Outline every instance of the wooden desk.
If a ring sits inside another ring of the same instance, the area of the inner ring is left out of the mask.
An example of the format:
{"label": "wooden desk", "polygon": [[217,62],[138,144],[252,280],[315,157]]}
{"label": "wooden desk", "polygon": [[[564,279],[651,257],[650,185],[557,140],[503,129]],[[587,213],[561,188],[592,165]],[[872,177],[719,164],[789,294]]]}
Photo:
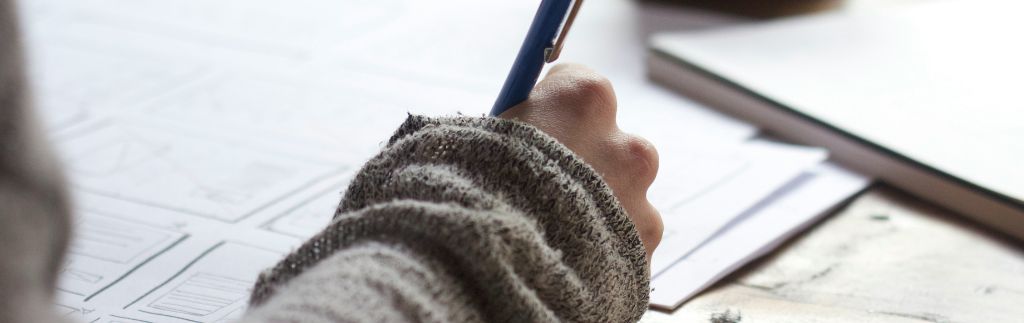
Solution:
{"label": "wooden desk", "polygon": [[645,322],[709,322],[711,317],[730,311],[734,319],[738,312],[742,322],[1024,322],[1024,247],[899,191],[884,185],[876,185],[852,203],[765,259],[732,276],[671,314],[654,313],[645,318]]}

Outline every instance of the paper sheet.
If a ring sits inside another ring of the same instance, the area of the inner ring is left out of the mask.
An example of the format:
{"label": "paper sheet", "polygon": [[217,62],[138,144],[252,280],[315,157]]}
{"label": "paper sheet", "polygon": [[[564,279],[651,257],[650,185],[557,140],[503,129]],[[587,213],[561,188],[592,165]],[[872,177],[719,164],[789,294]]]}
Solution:
{"label": "paper sheet", "polygon": [[[516,0],[486,1],[456,0],[421,2],[406,0],[343,1],[303,0],[299,2],[206,0],[162,1],[114,0],[34,0],[21,3],[39,110],[68,169],[77,208],[76,237],[60,276],[57,310],[81,322],[228,322],[244,313],[246,297],[257,273],[327,224],[352,174],[375,152],[408,113],[482,115],[489,110],[535,10],[536,2]],[[650,195],[665,215],[670,232],[656,256],[660,282],[685,273],[675,273],[680,263],[696,261],[734,229],[743,209],[757,203],[825,156],[820,150],[749,140],[758,130],[644,81],[643,34],[653,31],[644,23],[672,21],[665,11],[651,12],[628,0],[587,2],[563,55],[563,60],[586,63],[611,78],[618,94],[620,127],[651,139],[663,155],[660,174]],[[727,20],[687,17],[686,21],[709,27]],[[774,230],[792,230],[781,222],[769,225]],[[729,260],[748,257],[748,253],[734,252]]]}
{"label": "paper sheet", "polygon": [[866,187],[870,180],[835,165],[826,163],[809,170],[761,203],[748,210],[735,221],[703,246],[674,263],[666,270],[653,276],[651,299],[652,305],[662,309],[673,309],[685,300],[706,288],[740,267],[773,249],[787,237],[800,231],[825,214],[830,209]]}
{"label": "paper sheet", "polygon": [[691,148],[664,155],[663,164],[679,168],[663,173],[650,190],[649,197],[652,203],[662,214],[665,229],[659,249],[652,256],[651,273],[656,275],[712,237],[715,233],[744,212],[791,181],[807,169],[825,160],[826,152],[820,149],[792,146],[755,140],[742,144],[733,150],[720,146],[712,148]]}

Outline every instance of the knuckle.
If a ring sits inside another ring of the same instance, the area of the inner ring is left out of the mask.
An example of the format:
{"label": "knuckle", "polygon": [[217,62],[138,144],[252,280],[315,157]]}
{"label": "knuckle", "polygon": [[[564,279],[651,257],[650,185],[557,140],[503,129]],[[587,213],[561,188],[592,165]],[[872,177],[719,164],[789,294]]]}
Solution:
{"label": "knuckle", "polygon": [[590,104],[608,106],[615,107],[615,96],[612,84],[607,78],[596,73],[584,73],[577,78],[574,83],[578,93],[584,97]]}
{"label": "knuckle", "polygon": [[609,79],[595,72],[589,72],[587,73],[579,73],[575,78],[574,85],[582,92],[598,95],[607,95],[612,93],[612,85]]}
{"label": "knuckle", "polygon": [[656,214],[649,225],[641,233],[642,239],[649,244],[648,249],[655,250],[659,246],[663,236],[664,232],[664,224],[660,216]]}
{"label": "knuckle", "polygon": [[664,224],[659,212],[647,202],[645,207],[642,207],[643,211],[639,218],[634,218],[634,223],[641,240],[648,251],[653,252],[660,244],[663,238],[664,230]]}
{"label": "knuckle", "polygon": [[606,78],[596,73],[582,73],[573,78],[570,84],[571,90],[571,102],[569,109],[580,117],[601,119],[602,120],[614,120],[616,113],[616,100],[613,88],[610,81]]}
{"label": "knuckle", "polygon": [[659,157],[656,148],[647,140],[634,135],[627,135],[625,141],[625,145],[628,161],[631,166],[632,174],[642,187],[646,189],[656,178],[659,166]]}

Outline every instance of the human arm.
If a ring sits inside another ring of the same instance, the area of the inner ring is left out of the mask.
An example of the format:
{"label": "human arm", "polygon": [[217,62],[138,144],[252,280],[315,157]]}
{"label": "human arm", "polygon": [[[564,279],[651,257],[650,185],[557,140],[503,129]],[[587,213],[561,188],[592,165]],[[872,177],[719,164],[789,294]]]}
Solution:
{"label": "human arm", "polygon": [[[649,285],[647,251],[658,243],[649,237],[642,242],[640,232],[661,237],[656,211],[624,206],[644,206],[643,194],[658,166],[651,147],[614,128],[614,95],[606,81],[575,67],[554,73],[541,83],[529,102],[502,116],[519,120],[409,117],[381,153],[364,167],[348,189],[333,223],[277,266],[262,274],[253,295],[248,321],[300,322],[453,321],[577,321],[637,321],[646,308]],[[565,131],[549,135],[540,129],[556,127]],[[570,128],[570,117],[588,127]],[[633,199],[635,203],[620,203],[619,196]],[[567,115],[553,109],[563,109],[580,115]],[[557,118],[564,121],[539,124]]]}

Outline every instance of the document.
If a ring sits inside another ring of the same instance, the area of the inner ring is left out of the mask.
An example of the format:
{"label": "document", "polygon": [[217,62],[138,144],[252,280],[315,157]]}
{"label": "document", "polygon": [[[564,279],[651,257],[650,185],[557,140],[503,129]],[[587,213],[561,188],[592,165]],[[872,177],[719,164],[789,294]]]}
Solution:
{"label": "document", "polygon": [[731,221],[797,177],[807,169],[822,162],[826,156],[825,151],[814,148],[798,147],[755,140],[736,146],[735,150],[718,147],[701,149],[692,147],[663,153],[662,165],[669,165],[675,169],[663,172],[649,191],[649,198],[654,206],[661,212],[665,228],[661,243],[665,248],[660,248],[652,255],[651,274],[658,274],[706,241]]}
{"label": "document", "polygon": [[702,245],[670,264],[669,268],[652,275],[651,305],[659,309],[672,310],[683,302],[754,259],[771,251],[788,237],[802,230],[840,203],[866,187],[869,179],[829,163],[824,163],[805,171],[797,178],[736,218]]}
{"label": "document", "polygon": [[[256,275],[328,224],[349,181],[409,114],[484,116],[495,98],[536,8],[535,2],[451,0],[427,2],[404,0],[362,1],[303,0],[298,2],[258,1],[33,0],[21,3],[38,110],[69,174],[76,207],[75,237],[61,271],[55,309],[79,322],[232,322],[242,315]],[[566,44],[563,60],[589,64],[612,80],[618,96],[619,127],[650,139],[661,153],[661,168],[648,196],[665,218],[666,235],[654,257],[654,304],[670,309],[776,244],[864,186],[865,179],[823,164],[828,152],[817,148],[799,147],[758,138],[756,128],[720,114],[645,81],[642,61],[645,26],[634,20],[650,15],[632,0],[587,2]]]}

